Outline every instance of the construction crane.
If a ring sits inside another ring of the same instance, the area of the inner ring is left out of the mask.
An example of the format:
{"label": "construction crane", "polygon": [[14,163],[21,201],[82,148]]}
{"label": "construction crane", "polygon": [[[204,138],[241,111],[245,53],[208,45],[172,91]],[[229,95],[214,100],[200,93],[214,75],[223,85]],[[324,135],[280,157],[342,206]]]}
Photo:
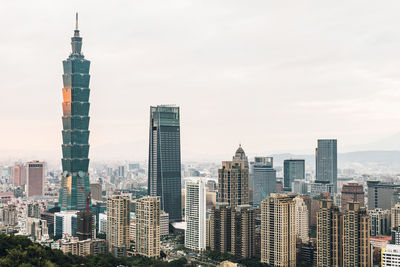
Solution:
{"label": "construction crane", "polygon": [[91,197],[91,192],[90,192],[87,194],[83,187],[79,181],[79,180],[77,181],[79,186],[86,198],[86,212],[89,212],[89,204]]}

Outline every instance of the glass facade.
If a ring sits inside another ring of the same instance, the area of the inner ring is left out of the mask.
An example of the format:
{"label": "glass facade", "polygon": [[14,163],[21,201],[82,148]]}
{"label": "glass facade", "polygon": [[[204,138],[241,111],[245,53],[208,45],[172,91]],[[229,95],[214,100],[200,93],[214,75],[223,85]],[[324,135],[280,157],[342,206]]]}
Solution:
{"label": "glass facade", "polygon": [[150,107],[149,152],[148,190],[150,196],[161,196],[161,209],[169,214],[170,221],[179,221],[182,219],[181,200],[181,164],[180,141],[180,126],[179,107],[173,106],[163,106]]}
{"label": "glass facade", "polygon": [[288,160],[284,160],[284,187],[290,189],[289,192],[291,190],[292,186],[292,182],[295,180],[304,180],[305,178],[305,160],[299,159],[290,159]]}
{"label": "glass facade", "polygon": [[321,181],[327,181],[332,184],[333,184],[334,188],[334,192],[337,193],[337,139],[318,139],[318,146],[316,150],[316,180]]}
{"label": "glass facade", "polygon": [[84,191],[88,194],[90,191],[90,187],[88,170],[89,160],[88,156],[89,150],[89,106],[89,97],[90,91],[89,86],[90,74],[89,76],[90,61],[86,60],[81,52],[82,42],[78,28],[74,32],[74,37],[71,38],[72,52],[68,58],[63,61],[63,68],[64,72],[63,77],[63,115],[62,120],[63,126],[62,137],[63,141],[62,148],[62,167],[63,171],[59,199],[61,210],[79,210],[84,211],[86,207],[86,199]]}

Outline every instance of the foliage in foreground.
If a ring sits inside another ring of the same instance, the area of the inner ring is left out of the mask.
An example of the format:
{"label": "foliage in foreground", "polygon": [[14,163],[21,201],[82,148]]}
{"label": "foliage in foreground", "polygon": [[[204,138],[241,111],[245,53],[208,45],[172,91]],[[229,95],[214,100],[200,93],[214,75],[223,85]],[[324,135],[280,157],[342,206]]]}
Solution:
{"label": "foliage in foreground", "polygon": [[126,266],[141,266],[164,267],[175,267],[186,266],[187,262],[185,258],[180,259],[169,263],[160,261],[156,259],[152,259],[140,256],[117,258],[110,254],[105,254],[96,256],[90,255],[84,257],[70,254],[64,255],[62,251],[53,249],[34,243],[24,236],[10,236],[2,234],[0,237],[0,266],[8,266],[12,267],[16,266],[27,267],[36,266],[41,267],[88,266],[97,266],[112,267],[121,265]]}

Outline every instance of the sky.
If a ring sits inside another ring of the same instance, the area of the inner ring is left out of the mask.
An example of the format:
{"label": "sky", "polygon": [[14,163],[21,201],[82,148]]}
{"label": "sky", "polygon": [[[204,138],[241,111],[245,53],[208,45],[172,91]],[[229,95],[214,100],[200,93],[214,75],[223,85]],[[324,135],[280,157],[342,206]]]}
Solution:
{"label": "sky", "polygon": [[372,143],[400,132],[400,30],[399,1],[311,1],[221,1],[201,0],[163,1],[148,0],[110,1],[11,1],[1,0],[0,5],[0,91],[0,159],[34,159],[59,161],[61,157],[62,75],[62,60],[66,59],[71,51],[70,42],[74,28],[75,12],[79,12],[79,26],[83,42],[83,54],[91,61],[90,156],[91,160],[146,160],[148,151],[149,106],[161,104],[177,104],[181,110],[181,134],[182,160],[229,160],[240,142],[248,155],[266,155],[285,152],[313,154],[318,138],[337,138],[339,152],[350,151],[358,145]]}

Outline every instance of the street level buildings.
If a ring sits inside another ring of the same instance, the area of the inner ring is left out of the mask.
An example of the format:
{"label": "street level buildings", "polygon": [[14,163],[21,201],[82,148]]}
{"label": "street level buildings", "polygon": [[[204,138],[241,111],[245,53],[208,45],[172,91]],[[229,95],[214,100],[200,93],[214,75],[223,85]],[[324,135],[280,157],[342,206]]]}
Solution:
{"label": "street level buildings", "polygon": [[148,195],[153,196],[159,196],[161,199],[161,209],[169,214],[170,222],[182,220],[181,197],[181,158],[180,135],[180,118],[179,107],[167,105],[160,106],[154,106],[150,107],[149,151],[148,172]]}

